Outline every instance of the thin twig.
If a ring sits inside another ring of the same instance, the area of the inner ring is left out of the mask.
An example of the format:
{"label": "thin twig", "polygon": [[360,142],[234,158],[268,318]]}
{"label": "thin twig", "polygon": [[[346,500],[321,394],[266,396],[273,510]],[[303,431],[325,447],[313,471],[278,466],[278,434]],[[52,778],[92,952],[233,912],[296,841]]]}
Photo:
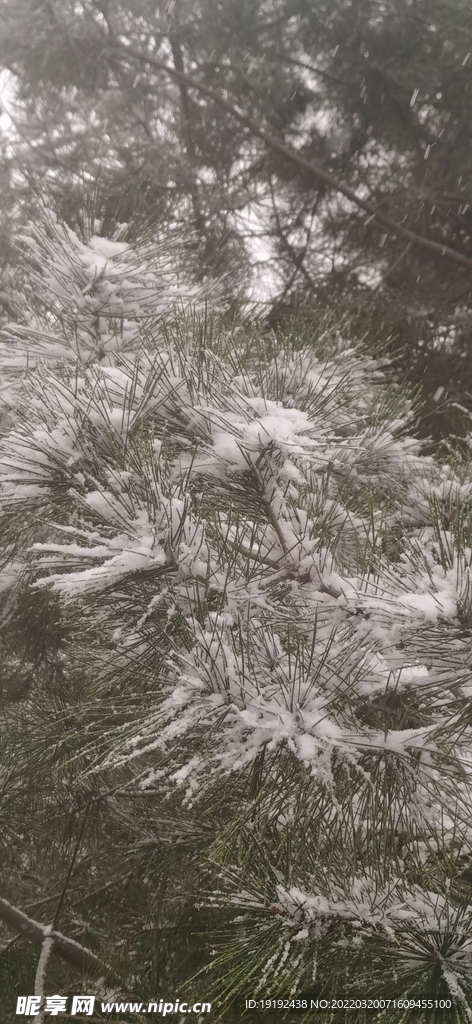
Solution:
{"label": "thin twig", "polygon": [[66,875],[61,893],[57,904],[52,923],[53,929],[57,924],[67,890],[75,864],[79,852],[83,837],[89,813],[93,800],[93,796],[91,793],[85,810],[81,826],[72,855],[68,870]]}
{"label": "thin twig", "polygon": [[387,270],[383,276],[384,283],[387,279],[401,263],[411,249],[413,244],[411,240],[393,263]]}
{"label": "thin twig", "polygon": [[265,511],[269,522],[275,532],[285,556],[288,557],[290,553],[282,530],[269,500],[266,500],[263,505]]}
{"label": "thin twig", "polygon": [[252,551],[241,543],[234,543],[230,541],[226,541],[232,551],[235,553],[241,554],[245,557],[264,565],[267,565],[271,568],[276,569],[281,568],[280,561],[281,563],[281,558],[276,559],[275,561],[255,551]]}

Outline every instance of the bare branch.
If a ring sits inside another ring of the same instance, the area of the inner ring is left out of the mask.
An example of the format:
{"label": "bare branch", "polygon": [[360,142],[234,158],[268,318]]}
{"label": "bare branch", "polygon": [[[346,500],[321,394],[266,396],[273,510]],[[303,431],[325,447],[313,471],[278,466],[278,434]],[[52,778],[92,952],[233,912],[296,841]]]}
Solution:
{"label": "bare branch", "polygon": [[126,60],[131,58],[158,70],[174,79],[179,84],[195,90],[209,98],[232,116],[253,135],[261,139],[266,146],[309,173],[349,200],[365,212],[391,235],[404,238],[413,245],[437,256],[442,256],[472,272],[472,259],[447,246],[416,233],[383,214],[369,201],[364,199],[345,182],[337,178],[322,166],[288,146],[276,137],[263,129],[251,118],[247,116],[218,92],[187,74],[169,66],[157,58],[125,45],[120,45],[109,52]]}
{"label": "bare branch", "polygon": [[383,276],[383,282],[386,282],[387,279],[401,263],[408,253],[412,247],[412,243],[410,241],[406,247],[395,260],[391,266],[386,271]]}

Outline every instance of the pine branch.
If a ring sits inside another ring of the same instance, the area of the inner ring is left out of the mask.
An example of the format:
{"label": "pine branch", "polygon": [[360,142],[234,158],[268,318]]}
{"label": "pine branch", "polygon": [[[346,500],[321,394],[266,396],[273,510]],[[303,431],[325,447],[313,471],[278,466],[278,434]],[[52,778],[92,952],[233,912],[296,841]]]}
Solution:
{"label": "pine branch", "polygon": [[[180,985],[188,964],[174,951],[219,924],[214,912],[251,914],[211,968],[211,978],[223,972],[223,1001],[257,981],[295,992],[310,979],[315,960],[326,991],[366,991],[379,977],[360,977],[356,957],[380,963],[389,985],[412,991],[402,965],[432,945],[472,1006],[468,916],[461,917],[471,845],[469,781],[463,766],[470,762],[469,627],[472,620],[470,466],[440,465],[402,432],[412,423],[410,399],[361,348],[351,347],[338,322],[272,339],[249,325],[228,329],[219,314],[201,319],[178,311],[143,332],[145,347],[109,366],[35,366],[17,388],[15,420],[0,444],[3,591],[12,590],[12,612],[5,617],[9,658],[22,637],[60,664],[61,696],[37,670],[37,700],[24,704],[25,750],[6,720],[6,762],[14,754],[13,793],[31,779],[39,823],[67,819],[88,801],[75,780],[94,777],[94,827],[87,831],[87,869],[68,904],[79,935],[115,935],[126,913],[133,964],[147,965],[161,953],[167,976]],[[37,988],[41,987],[48,935],[65,960],[96,958],[54,929],[70,880],[82,866],[78,821],[64,876],[52,883],[44,827],[24,839],[20,870],[57,910],[48,928],[26,916],[44,910],[0,905],[0,919],[44,950]],[[75,326],[74,300],[84,269],[75,256],[63,280],[64,340]],[[51,622],[35,624],[39,587],[52,589]],[[429,978],[428,952],[418,975],[423,991],[440,990]],[[195,894],[211,888],[219,900],[195,906]],[[189,951],[208,970],[206,946]],[[153,291],[152,280],[136,305],[137,316]],[[356,944],[361,923],[365,951]],[[236,868],[225,883],[225,864]],[[45,869],[36,876],[44,849]]]}
{"label": "pine branch", "polygon": [[413,245],[435,255],[444,257],[467,269],[472,271],[472,260],[448,246],[437,242],[406,228],[378,210],[372,203],[364,199],[345,182],[339,179],[319,164],[286,145],[275,136],[261,128],[256,121],[246,115],[217,91],[205,85],[186,73],[170,66],[153,56],[143,53],[130,46],[121,45],[111,51],[124,59],[132,58],[166,74],[181,86],[196,90],[201,94],[206,96],[227,112],[254,136],[260,138],[266,146],[317,178],[335,191],[343,195],[393,236],[404,238]]}
{"label": "pine branch", "polygon": [[[92,952],[75,941],[55,930],[51,930],[50,937],[55,941],[52,952],[80,970],[96,973],[104,970],[104,966]],[[30,918],[19,909],[13,906],[5,900],[0,897],[0,920],[18,932],[20,936],[34,945],[42,948],[44,941],[47,936],[46,927]]]}

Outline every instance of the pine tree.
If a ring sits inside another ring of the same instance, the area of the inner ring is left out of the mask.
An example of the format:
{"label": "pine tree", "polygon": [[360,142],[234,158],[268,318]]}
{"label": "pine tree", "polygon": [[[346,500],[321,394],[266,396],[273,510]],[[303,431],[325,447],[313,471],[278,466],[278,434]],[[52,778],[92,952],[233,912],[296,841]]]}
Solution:
{"label": "pine tree", "polygon": [[[317,4],[300,0],[201,0],[110,2],[99,0],[1,0],[0,64],[12,74],[16,104],[11,103],[17,147],[10,153],[12,192],[23,199],[34,183],[48,181],[64,217],[70,218],[81,204],[82,177],[101,169],[109,207],[125,202],[127,222],[135,208],[185,228],[190,222],[204,240],[207,264],[231,269],[244,257],[257,280],[259,264],[278,300],[347,308],[359,333],[394,347],[403,373],[423,391],[422,436],[463,435],[469,429],[472,387],[470,355],[471,188],[470,165],[472,42],[469,4],[463,0],[384,0],[330,0]],[[248,121],[326,172],[329,178],[293,162],[248,127]],[[412,242],[401,233],[407,230],[438,247],[434,252]],[[370,213],[346,197],[345,186],[371,205]],[[445,256],[445,246],[467,261],[461,265]],[[371,209],[393,221],[388,230]],[[225,109],[207,90],[229,104]],[[233,113],[247,117],[245,126]]]}
{"label": "pine tree", "polygon": [[[2,576],[2,819],[0,919],[19,933],[24,913],[29,944],[6,933],[0,960],[4,1000],[35,989],[42,995],[88,990],[146,1001],[162,996],[211,999],[217,1019],[239,1019],[247,995],[288,1000],[282,1019],[299,1020],[290,999],[383,998],[376,1020],[391,1021],[393,998],[416,1002],[395,1012],[399,1020],[445,1020],[441,1001],[452,1001],[457,1022],[472,1015],[470,852],[470,673],[472,484],[468,454],[442,461],[424,455],[411,433],[416,413],[407,394],[335,319],[286,325],[283,343],[253,317],[230,316],[223,308],[196,308],[191,286],[168,296],[168,253],[152,261],[147,251],[93,232],[86,242],[51,217],[26,237],[23,318],[6,336],[1,355],[12,397],[0,449]],[[367,1011],[360,1004],[348,1019],[363,1021]],[[345,1020],[345,1011],[333,1009],[326,1019]],[[437,1007],[416,1006],[421,998],[439,1001]]]}

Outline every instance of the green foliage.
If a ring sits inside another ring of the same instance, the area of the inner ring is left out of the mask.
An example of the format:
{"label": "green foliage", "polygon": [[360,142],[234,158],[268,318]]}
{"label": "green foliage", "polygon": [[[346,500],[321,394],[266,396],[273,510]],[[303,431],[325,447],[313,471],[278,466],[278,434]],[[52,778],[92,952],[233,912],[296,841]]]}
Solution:
{"label": "green foliage", "polygon": [[[266,149],[216,104],[117,51],[117,39],[167,60],[223,94],[260,125],[323,164],[398,222],[472,258],[470,192],[470,12],[468,3],[355,0],[250,2],[84,3],[3,0],[0,62],[17,77],[16,142],[6,141],[0,246],[2,271],[0,603],[0,897],[94,951],[104,966],[100,982],[52,956],[47,967],[46,992],[92,991],[121,999],[203,995],[215,1003],[214,1019],[241,1020],[243,994],[454,998],[454,1012],[397,1011],[397,1021],[471,1020],[470,647],[471,628],[470,285],[466,271],[389,236],[313,177]],[[17,995],[33,990],[38,952],[1,927],[0,978],[5,1024]],[[279,299],[262,322],[241,301],[242,284],[259,259]],[[362,1007],[326,1018],[358,1024],[368,1019]],[[54,194],[54,212],[44,213],[43,189]],[[291,1010],[276,1019],[300,1020]]]}
{"label": "green foliage", "polygon": [[[12,73],[18,90],[17,139],[10,190],[24,201],[27,191],[47,179],[62,213],[73,223],[82,205],[81,179],[100,170],[106,190],[108,216],[121,206],[130,222],[137,208],[148,221],[177,224],[183,234],[190,221],[204,240],[205,262],[217,274],[245,261],[266,292],[314,305],[350,304],[373,343],[379,330],[389,336],[409,380],[421,382],[428,410],[427,432],[439,440],[451,431],[463,436],[467,431],[456,404],[470,408],[471,383],[468,357],[471,297],[468,271],[392,236],[310,174],[271,152],[212,100],[190,88],[175,85],[136,58],[120,53],[118,40],[142,53],[150,52],[223,95],[256,122],[319,162],[401,225],[472,257],[470,160],[472,44],[468,1],[428,0],[386,2],[330,0],[322,5],[296,0],[276,0],[267,11],[265,4],[206,1],[150,4],[147,0],[113,4],[3,0],[0,60]],[[445,388],[439,409],[434,397],[439,385]]]}
{"label": "green foliage", "polygon": [[[423,455],[405,432],[416,417],[409,397],[360,343],[347,345],[348,320],[295,318],[277,336],[263,323],[167,300],[158,316],[146,309],[150,296],[162,296],[169,253],[70,232],[58,220],[31,227],[36,262],[24,296],[40,294],[51,333],[26,316],[30,351],[41,342],[35,366],[23,364],[21,330],[6,335],[2,351],[13,397],[0,451],[2,496],[2,709],[1,869],[7,899],[37,921],[50,922],[99,956],[104,977],[84,979],[53,955],[48,966],[45,992],[87,990],[124,1000],[201,994],[215,1003],[215,1019],[240,1019],[244,992],[265,995],[454,997],[456,1021],[467,1021],[472,998],[469,961],[470,903],[469,747],[470,463],[467,453],[443,464]],[[101,338],[118,303],[133,332],[127,351],[82,352],[76,341],[99,318]],[[6,1004],[33,982],[35,958],[29,946],[20,968],[6,928],[0,959]],[[441,1014],[405,1014],[399,1019],[442,1020]]]}

